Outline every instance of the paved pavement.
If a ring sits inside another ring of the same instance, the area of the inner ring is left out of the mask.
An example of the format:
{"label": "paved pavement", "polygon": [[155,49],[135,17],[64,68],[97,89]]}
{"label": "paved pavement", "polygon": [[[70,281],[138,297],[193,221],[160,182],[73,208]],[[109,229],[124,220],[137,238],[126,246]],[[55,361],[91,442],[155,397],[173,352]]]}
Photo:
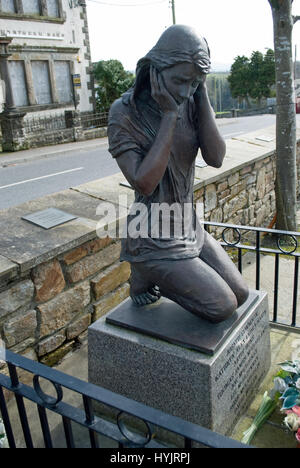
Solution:
{"label": "paved pavement", "polygon": [[0,153],[0,167],[13,164],[27,162],[43,158],[50,158],[57,155],[63,155],[69,153],[74,153],[74,151],[85,151],[88,149],[94,149],[100,146],[107,146],[107,137],[79,142],[74,142],[68,143],[29,149],[30,150],[24,150],[17,152],[6,152]]}

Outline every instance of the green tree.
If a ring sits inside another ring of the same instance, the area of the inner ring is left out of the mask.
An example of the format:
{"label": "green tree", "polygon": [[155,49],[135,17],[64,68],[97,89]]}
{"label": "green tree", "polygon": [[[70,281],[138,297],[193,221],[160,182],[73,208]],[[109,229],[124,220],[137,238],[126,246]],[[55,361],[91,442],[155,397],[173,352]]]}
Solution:
{"label": "green tree", "polygon": [[94,65],[94,75],[96,83],[96,100],[97,110],[101,112],[107,112],[113,102],[117,99],[128,89],[132,86],[135,78],[133,74],[125,70],[121,62],[117,60],[109,60],[105,61],[100,61]]}
{"label": "green tree", "polygon": [[262,84],[267,90],[265,96],[266,97],[270,97],[273,95],[274,97],[276,93],[274,89],[274,86],[276,82],[275,73],[275,55],[274,50],[270,49],[268,49],[264,57],[264,66],[262,80]]}
{"label": "green tree", "polygon": [[256,99],[259,106],[261,103],[261,99],[264,98],[271,97],[272,87],[275,83],[275,62],[274,53],[270,48],[264,56],[261,52],[255,51],[252,53],[249,65],[249,75],[250,87],[249,94],[251,98]]}
{"label": "green tree", "polygon": [[297,230],[296,194],[297,180],[296,153],[296,118],[294,92],[292,49],[292,32],[294,24],[300,17],[292,15],[292,4],[293,0],[268,0],[271,7],[273,19],[274,41],[276,72],[276,95],[277,105],[276,128],[276,181],[275,185],[276,195],[276,206],[277,214],[276,225],[277,229],[295,231]]}
{"label": "green tree", "polygon": [[270,97],[272,91],[272,87],[275,83],[275,66],[274,53],[270,48],[265,55],[258,51],[254,51],[251,56],[250,59],[244,56],[238,56],[233,63],[228,79],[233,97],[246,100],[249,106],[249,98],[256,99],[260,106],[262,97]]}
{"label": "green tree", "polygon": [[229,83],[232,96],[241,100],[245,98],[249,105],[250,84],[249,79],[249,69],[250,63],[249,59],[245,56],[237,56],[231,68],[230,73],[228,77],[228,81]]}

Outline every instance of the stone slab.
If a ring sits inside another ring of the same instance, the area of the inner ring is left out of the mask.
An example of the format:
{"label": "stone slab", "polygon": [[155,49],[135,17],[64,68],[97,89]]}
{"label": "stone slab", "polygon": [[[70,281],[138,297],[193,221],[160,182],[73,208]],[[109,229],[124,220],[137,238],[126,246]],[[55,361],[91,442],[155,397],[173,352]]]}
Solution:
{"label": "stone slab", "polygon": [[13,278],[13,277],[17,276],[18,269],[18,265],[12,262],[6,258],[0,255],[0,284],[8,280]]}
{"label": "stone slab", "polygon": [[[21,273],[64,252],[96,237],[96,228],[99,217],[96,213],[99,201],[88,196],[71,190],[66,190],[58,193],[40,198],[0,212],[0,222],[1,226],[0,241],[0,255],[19,265]],[[79,218],[66,224],[58,226],[52,229],[47,231],[42,228],[29,223],[20,218],[25,215],[48,208],[50,206],[63,210]]]}
{"label": "stone slab", "polygon": [[117,174],[83,184],[76,187],[75,190],[84,194],[92,196],[100,200],[106,201],[113,204],[121,206],[128,209],[134,200],[134,192],[128,183],[126,179],[122,173],[117,173]]}
{"label": "stone slab", "polygon": [[107,323],[105,315],[89,328],[89,381],[122,395],[223,434],[228,434],[241,416],[248,408],[270,366],[270,338],[268,314],[268,302],[266,293],[257,292],[258,299],[213,357],[197,351],[192,350]]}
{"label": "stone slab", "polygon": [[118,306],[106,319],[107,323],[138,332],[161,339],[170,343],[177,344],[186,348],[196,350],[209,355],[213,355],[220,348],[242,319],[259,298],[253,290],[249,296],[248,300],[227,320],[217,324],[211,323],[192,314],[179,305],[166,298],[162,298],[154,304],[141,307],[136,306],[130,298]]}
{"label": "stone slab", "polygon": [[220,180],[220,174],[222,174],[222,179],[230,176],[234,172],[239,170],[248,165],[258,161],[270,155],[274,154],[274,150],[266,151],[266,148],[250,143],[237,141],[238,140],[228,140],[226,143],[227,149],[225,158],[221,169],[217,169],[209,166],[202,168],[196,167],[194,189],[195,190]]}

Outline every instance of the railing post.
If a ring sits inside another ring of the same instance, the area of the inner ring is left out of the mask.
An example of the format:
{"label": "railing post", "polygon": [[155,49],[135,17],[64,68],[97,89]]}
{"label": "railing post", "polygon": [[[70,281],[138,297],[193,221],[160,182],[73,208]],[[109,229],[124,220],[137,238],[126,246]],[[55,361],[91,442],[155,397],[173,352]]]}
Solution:
{"label": "railing post", "polygon": [[299,268],[299,257],[295,257],[295,261],[294,278],[293,300],[292,322],[291,325],[293,327],[297,326],[296,325],[297,311],[298,290]]}
{"label": "railing post", "polygon": [[260,252],[261,244],[260,231],[257,231],[256,234],[256,289],[259,290],[260,290]]}

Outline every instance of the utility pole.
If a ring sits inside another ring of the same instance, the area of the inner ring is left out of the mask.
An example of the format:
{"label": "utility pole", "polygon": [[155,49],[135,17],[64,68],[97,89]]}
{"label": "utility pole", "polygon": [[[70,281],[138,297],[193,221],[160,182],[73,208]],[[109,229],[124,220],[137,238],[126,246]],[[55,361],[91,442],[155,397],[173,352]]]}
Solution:
{"label": "utility pole", "polygon": [[296,77],[297,73],[296,74],[297,66],[297,45],[295,45],[295,51],[294,66],[294,80],[296,80],[297,76]]}
{"label": "utility pole", "polygon": [[176,23],[175,8],[175,0],[170,0],[170,2],[172,9],[173,25],[177,24]]}

